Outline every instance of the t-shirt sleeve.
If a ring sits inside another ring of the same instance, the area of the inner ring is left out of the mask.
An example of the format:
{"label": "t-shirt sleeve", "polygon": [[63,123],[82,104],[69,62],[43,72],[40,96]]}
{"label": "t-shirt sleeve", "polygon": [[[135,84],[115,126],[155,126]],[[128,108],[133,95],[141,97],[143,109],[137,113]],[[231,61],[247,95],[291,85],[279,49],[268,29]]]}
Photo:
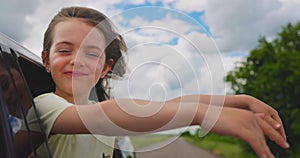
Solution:
{"label": "t-shirt sleeve", "polygon": [[51,132],[51,130],[55,121],[62,112],[67,108],[74,105],[68,102],[64,99],[52,93],[46,93],[34,98],[34,101],[37,113],[37,116],[36,115],[33,108],[32,108],[28,111],[27,118],[28,123],[30,130],[35,131],[40,131],[40,125],[39,125],[37,117],[39,117],[42,127],[45,132],[47,136],[49,136]]}

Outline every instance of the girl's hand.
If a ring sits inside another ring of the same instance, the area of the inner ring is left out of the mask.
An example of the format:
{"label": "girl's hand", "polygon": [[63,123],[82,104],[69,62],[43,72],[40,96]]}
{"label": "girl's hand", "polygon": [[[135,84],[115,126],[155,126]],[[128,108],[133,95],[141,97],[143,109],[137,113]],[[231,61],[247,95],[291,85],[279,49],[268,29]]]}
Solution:
{"label": "girl's hand", "polygon": [[[286,142],[286,136],[283,124],[281,119],[276,110],[270,106],[259,100],[255,98],[250,96],[246,96],[248,101],[248,109],[255,113],[260,113],[259,116],[263,119],[275,129],[276,129],[285,140]],[[274,140],[274,141],[278,142],[275,140]]]}
{"label": "girl's hand", "polygon": [[[266,143],[265,136],[264,138],[264,133],[274,140],[279,144],[285,141],[281,135],[269,124],[260,116],[258,116],[252,112],[247,110],[236,108],[227,107],[223,107],[223,108],[215,124],[211,130],[211,132],[219,134],[237,137],[247,142],[252,148],[260,158],[272,158],[274,157]],[[206,128],[202,126],[202,128]]]}
{"label": "girl's hand", "polygon": [[282,137],[282,135],[280,135],[276,129],[272,127],[265,118],[264,113],[256,113],[255,116],[257,117],[257,121],[260,127],[263,131],[265,135],[267,135],[270,139],[283,148],[289,148],[289,144],[286,141],[285,137]]}

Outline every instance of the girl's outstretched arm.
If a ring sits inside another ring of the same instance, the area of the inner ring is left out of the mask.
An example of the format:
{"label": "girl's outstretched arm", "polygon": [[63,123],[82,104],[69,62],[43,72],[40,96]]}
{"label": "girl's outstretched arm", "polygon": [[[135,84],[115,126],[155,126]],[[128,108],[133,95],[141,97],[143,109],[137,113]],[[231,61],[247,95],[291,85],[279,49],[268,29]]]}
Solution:
{"label": "girl's outstretched arm", "polygon": [[[199,125],[198,121],[200,116],[204,116],[205,111],[199,109],[203,107],[197,103],[185,103],[185,106],[181,106],[181,104],[172,102],[155,102],[142,100],[124,99],[115,99],[113,100],[104,101],[93,105],[80,105],[72,106],[63,111],[56,121],[52,130],[55,133],[96,133],[106,135],[134,135],[154,132],[182,127],[192,125]],[[70,128],[65,128],[67,123]],[[78,127],[76,130],[72,127]],[[204,108],[207,105],[203,105]]]}
{"label": "girl's outstretched arm", "polygon": [[[62,133],[66,134],[79,133],[90,133],[115,136],[116,135],[135,135],[165,130],[192,125],[201,125],[205,119],[206,125],[212,123],[211,129],[207,129],[208,131],[219,134],[237,137],[249,143],[260,158],[267,157],[271,158],[273,156],[268,147],[265,140],[264,133],[268,132],[267,134],[273,138],[284,140],[274,128],[259,116],[248,110],[230,107],[208,106],[207,104],[193,103],[159,102],[153,102],[140,100],[122,99],[116,99],[114,100],[110,100],[89,106],[72,106],[63,111],[54,124],[52,131],[54,133]],[[211,108],[214,110],[220,110],[220,114],[215,121],[216,116],[207,113]],[[205,130],[207,126],[202,126]]]}
{"label": "girl's outstretched arm", "polygon": [[226,96],[218,95],[189,95],[185,96],[179,97],[169,100],[169,101],[176,102],[199,102],[205,104],[210,104],[219,106],[230,107],[239,108],[249,110],[255,113],[262,113],[264,114],[259,116],[261,116],[261,118],[265,119],[268,123],[272,125],[272,127],[276,129],[285,140],[286,142],[286,136],[283,124],[281,119],[278,113],[275,109],[263,102],[254,97],[247,95],[230,95]]}

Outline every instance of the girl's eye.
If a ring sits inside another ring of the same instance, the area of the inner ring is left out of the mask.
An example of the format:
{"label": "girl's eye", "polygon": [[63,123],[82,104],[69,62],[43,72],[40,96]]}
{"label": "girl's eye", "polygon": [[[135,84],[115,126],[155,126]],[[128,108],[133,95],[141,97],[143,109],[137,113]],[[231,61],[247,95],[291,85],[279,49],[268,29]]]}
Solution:
{"label": "girl's eye", "polygon": [[86,55],[90,57],[95,57],[96,58],[100,57],[100,54],[95,52],[87,52]]}
{"label": "girl's eye", "polygon": [[66,49],[62,49],[57,51],[62,54],[66,54],[71,53],[71,51]]}

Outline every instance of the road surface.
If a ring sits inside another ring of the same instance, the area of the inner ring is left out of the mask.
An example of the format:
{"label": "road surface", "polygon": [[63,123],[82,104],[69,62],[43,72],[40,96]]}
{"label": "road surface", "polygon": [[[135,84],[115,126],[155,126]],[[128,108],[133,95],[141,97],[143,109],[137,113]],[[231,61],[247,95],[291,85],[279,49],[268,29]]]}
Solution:
{"label": "road surface", "polygon": [[170,140],[151,145],[137,150],[136,155],[137,158],[222,158],[220,157],[215,154],[208,151],[204,150],[189,143],[183,138],[179,137],[172,141],[170,141]]}

